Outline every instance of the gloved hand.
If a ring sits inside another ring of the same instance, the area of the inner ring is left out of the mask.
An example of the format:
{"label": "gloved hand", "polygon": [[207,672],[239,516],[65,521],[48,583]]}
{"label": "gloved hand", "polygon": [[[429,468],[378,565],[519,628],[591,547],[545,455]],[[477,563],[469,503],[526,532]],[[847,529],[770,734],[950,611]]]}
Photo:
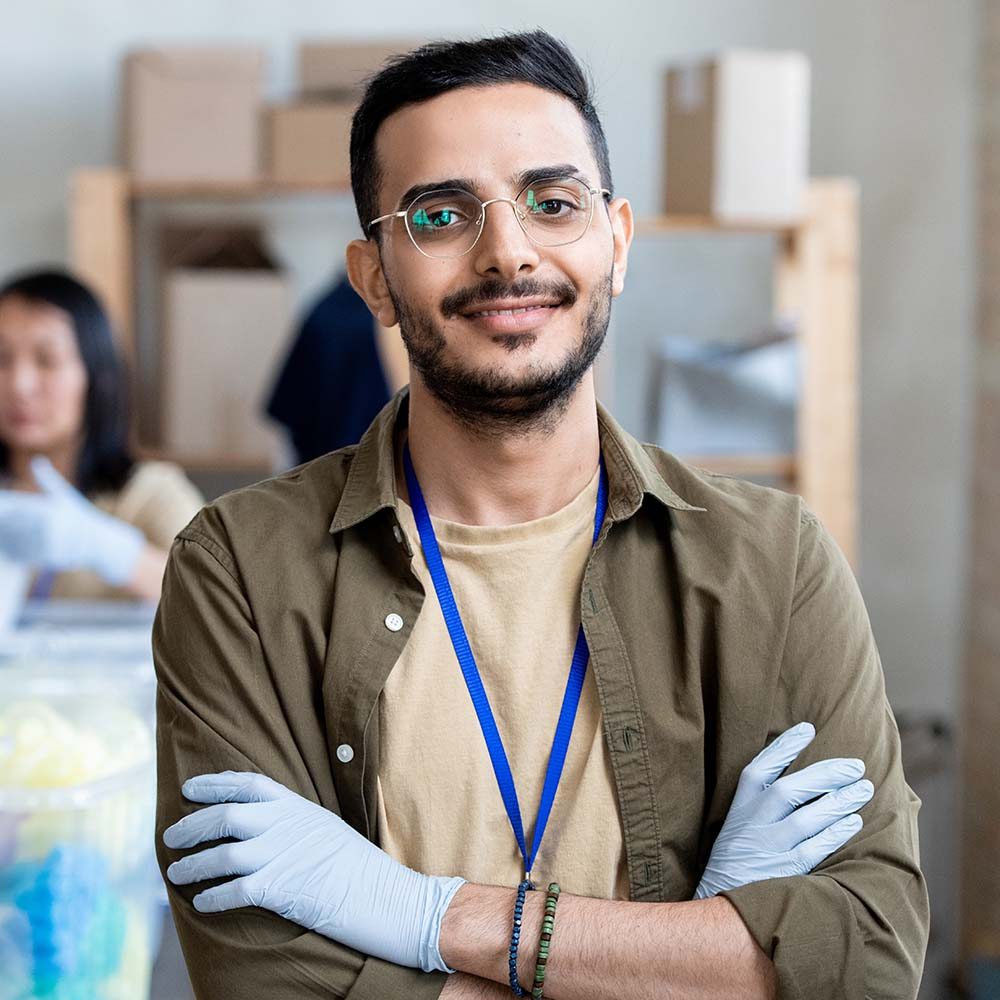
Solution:
{"label": "gloved hand", "polygon": [[113,585],[123,586],[130,578],[145,544],[145,538],[139,529],[98,509],[57,472],[46,457],[36,456],[31,462],[32,473],[43,493],[34,493],[0,490],[0,552],[9,559],[55,570],[91,570]]}
{"label": "gloved hand", "polygon": [[441,922],[446,909],[465,880],[459,877],[427,876],[400,864],[334,814],[261,774],[228,771],[189,778],[181,788],[190,801],[217,804],[189,815],[164,831],[163,843],[170,848],[188,848],[209,840],[232,837],[242,842],[220,845],[188,856],[168,866],[167,877],[177,886],[229,875],[240,877],[197,894],[192,901],[198,912],[215,912],[248,906],[261,906],[298,924],[365,953],[403,966],[450,972],[439,951]]}
{"label": "gloved hand", "polygon": [[778,777],[815,737],[815,728],[805,721],[781,734],[743,769],[731,807],[716,840],[694,898],[702,899],[739,886],[766,879],[806,874],[841,847],[863,827],[862,818],[854,812],[870,801],[875,789],[869,780],[859,780],[865,771],[863,760],[838,758],[817,762],[795,773]]}

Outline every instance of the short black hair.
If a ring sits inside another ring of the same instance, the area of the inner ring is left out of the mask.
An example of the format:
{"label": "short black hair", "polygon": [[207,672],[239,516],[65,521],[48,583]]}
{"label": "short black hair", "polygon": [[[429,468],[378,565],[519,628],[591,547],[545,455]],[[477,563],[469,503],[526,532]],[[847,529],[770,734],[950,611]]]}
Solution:
{"label": "short black hair", "polygon": [[[83,442],[78,459],[75,485],[88,497],[103,491],[119,491],[125,483],[135,464],[129,445],[129,419],[128,390],[125,366],[116,347],[108,316],[95,294],[81,282],[61,270],[38,270],[16,276],[0,288],[0,299],[17,296],[30,303],[54,306],[69,315],[88,378],[85,403]],[[0,440],[0,472],[10,472],[10,454],[6,444]]]}
{"label": "short black hair", "polygon": [[614,191],[606,138],[593,99],[593,88],[587,73],[565,44],[541,29],[529,32],[511,33],[470,41],[436,41],[390,59],[367,83],[363,97],[353,117],[350,144],[351,183],[362,232],[371,237],[369,222],[380,214],[377,201],[383,175],[374,150],[377,131],[386,118],[404,106],[423,102],[457,88],[525,82],[565,97],[573,103],[584,121],[587,137],[599,169],[601,187]]}

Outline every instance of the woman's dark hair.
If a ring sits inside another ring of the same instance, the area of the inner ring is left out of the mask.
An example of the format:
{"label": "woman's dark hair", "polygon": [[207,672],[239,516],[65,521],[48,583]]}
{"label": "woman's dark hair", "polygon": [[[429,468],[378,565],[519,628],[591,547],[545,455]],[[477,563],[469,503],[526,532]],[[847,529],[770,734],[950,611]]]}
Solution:
{"label": "woman's dark hair", "polygon": [[563,96],[573,103],[584,121],[589,142],[599,169],[601,186],[613,192],[607,141],[593,101],[592,87],[585,72],[566,45],[543,30],[509,34],[472,41],[436,41],[390,59],[368,82],[362,99],[353,117],[350,146],[351,182],[362,233],[379,240],[378,226],[369,233],[369,222],[379,215],[378,198],[382,175],[374,150],[377,131],[385,119],[405,105],[423,102],[456,88],[514,83],[528,83]]}
{"label": "woman's dark hair", "polygon": [[[30,303],[53,306],[68,314],[88,377],[84,417],[84,438],[78,461],[75,485],[86,495],[121,490],[135,463],[129,445],[129,415],[127,382],[124,364],[116,348],[109,319],[98,299],[87,287],[64,272],[53,269],[22,274],[0,287],[0,299],[16,296]],[[9,448],[0,441],[0,471],[9,472]]]}

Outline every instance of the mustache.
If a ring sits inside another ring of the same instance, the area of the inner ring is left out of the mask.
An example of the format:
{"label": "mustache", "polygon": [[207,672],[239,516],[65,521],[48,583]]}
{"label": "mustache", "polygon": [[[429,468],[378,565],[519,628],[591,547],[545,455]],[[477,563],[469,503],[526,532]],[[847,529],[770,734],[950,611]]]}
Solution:
{"label": "mustache", "polygon": [[536,279],[525,279],[513,284],[493,278],[473,287],[464,288],[448,295],[442,301],[441,306],[442,312],[447,319],[468,310],[472,305],[484,300],[525,298],[536,296],[550,297],[558,300],[561,305],[571,305],[576,302],[578,295],[576,288],[568,281],[543,281]]}

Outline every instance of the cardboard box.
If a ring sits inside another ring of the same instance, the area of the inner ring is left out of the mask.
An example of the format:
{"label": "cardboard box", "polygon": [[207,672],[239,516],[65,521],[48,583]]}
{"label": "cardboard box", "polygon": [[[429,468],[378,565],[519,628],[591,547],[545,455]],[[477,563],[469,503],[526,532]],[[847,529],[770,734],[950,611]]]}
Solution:
{"label": "cardboard box", "polygon": [[423,39],[396,40],[353,44],[342,41],[311,41],[302,43],[299,48],[299,78],[302,95],[358,99],[363,91],[366,78],[380,70],[384,62],[392,56],[409,51],[423,44]]}
{"label": "cardboard box", "polygon": [[666,111],[664,208],[667,213],[705,215],[732,220],[786,221],[802,216],[808,177],[810,69],[806,56],[795,52],[728,51],[711,60],[669,69],[666,78]]}
{"label": "cardboard box", "polygon": [[164,238],[163,412],[162,416],[163,446],[184,457],[274,466],[282,453],[281,435],[263,413],[264,401],[294,320],[291,283],[267,256],[256,227],[169,229]]}
{"label": "cardboard box", "polygon": [[124,159],[129,170],[138,180],[166,182],[239,182],[255,180],[259,171],[259,113],[265,61],[264,52],[258,48],[229,47],[221,48],[167,48],[136,51],[126,57],[124,68]]}
{"label": "cardboard box", "polygon": [[349,150],[351,121],[355,106],[354,101],[326,102],[306,102],[269,108],[267,112],[266,143],[267,172],[270,179],[281,183],[322,184],[350,186]]}

